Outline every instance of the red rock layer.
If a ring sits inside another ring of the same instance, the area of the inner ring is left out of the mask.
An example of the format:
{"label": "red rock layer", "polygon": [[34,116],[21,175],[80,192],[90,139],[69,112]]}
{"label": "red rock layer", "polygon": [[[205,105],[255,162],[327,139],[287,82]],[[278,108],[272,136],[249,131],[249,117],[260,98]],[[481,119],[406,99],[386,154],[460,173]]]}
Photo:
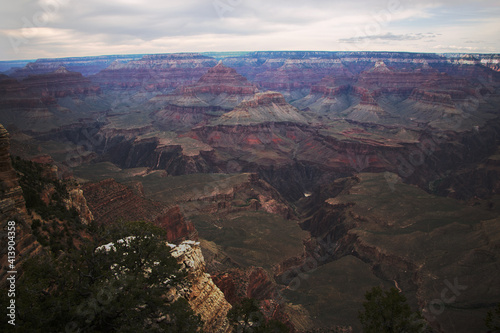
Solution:
{"label": "red rock layer", "polygon": [[237,73],[235,69],[224,66],[221,62],[214,67],[209,69],[207,73],[202,76],[196,83],[190,86],[184,87],[181,89],[181,93],[187,95],[202,94],[206,93],[216,95],[224,93],[231,94],[240,94],[247,95],[256,93],[258,89],[243,76]]}

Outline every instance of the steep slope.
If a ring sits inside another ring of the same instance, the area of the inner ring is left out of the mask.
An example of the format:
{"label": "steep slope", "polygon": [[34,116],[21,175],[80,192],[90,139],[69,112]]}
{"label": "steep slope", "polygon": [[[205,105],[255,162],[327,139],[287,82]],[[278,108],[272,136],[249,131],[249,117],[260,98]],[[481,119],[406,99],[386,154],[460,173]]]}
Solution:
{"label": "steep slope", "polygon": [[166,230],[169,241],[177,241],[185,239],[194,239],[198,236],[191,221],[186,221],[177,206],[170,208],[163,204],[143,198],[124,185],[118,183],[112,179],[108,179],[97,183],[88,183],[83,186],[83,192],[88,201],[88,204],[94,216],[97,223],[105,225],[120,219],[128,221],[146,220],[158,225]]}

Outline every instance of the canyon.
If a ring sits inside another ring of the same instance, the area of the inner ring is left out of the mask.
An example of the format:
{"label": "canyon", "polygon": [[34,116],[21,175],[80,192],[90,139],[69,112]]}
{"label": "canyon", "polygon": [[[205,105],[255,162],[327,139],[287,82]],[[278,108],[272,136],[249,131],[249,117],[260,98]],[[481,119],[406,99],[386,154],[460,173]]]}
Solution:
{"label": "canyon", "polygon": [[[360,331],[357,315],[365,292],[373,286],[396,287],[407,297],[412,307],[421,311],[428,325],[436,332],[483,331],[483,319],[498,301],[499,221],[500,72],[498,55],[365,52],[268,51],[202,54],[191,53],[52,59],[43,59],[0,73],[0,117],[4,165],[2,173],[5,220],[25,221],[26,247],[32,254],[45,247],[34,241],[30,226],[34,217],[23,208],[22,195],[7,154],[56,166],[58,178],[75,181],[71,203],[88,224],[108,225],[117,220],[146,220],[164,229],[170,242],[196,241],[192,254],[203,258],[198,293],[216,290],[212,300],[223,310],[218,314],[193,298],[190,303],[212,325],[207,331],[228,331],[223,313],[247,297],[258,299],[265,318],[282,320],[292,331],[305,332],[328,330]],[[449,285],[460,286],[453,300],[440,296]]]}

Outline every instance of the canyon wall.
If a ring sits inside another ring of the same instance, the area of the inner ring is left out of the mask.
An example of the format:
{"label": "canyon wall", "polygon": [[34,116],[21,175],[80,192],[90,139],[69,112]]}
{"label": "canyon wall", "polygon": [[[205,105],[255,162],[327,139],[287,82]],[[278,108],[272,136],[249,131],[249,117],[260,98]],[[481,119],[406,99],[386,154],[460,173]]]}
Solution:
{"label": "canyon wall", "polygon": [[196,239],[197,235],[196,231],[192,223],[184,218],[180,211],[178,206],[168,207],[162,203],[146,199],[139,194],[134,192],[128,187],[117,182],[113,179],[109,179],[96,183],[88,183],[83,185],[83,192],[87,200],[90,209],[97,223],[105,225],[119,220],[130,221],[145,220],[153,223],[163,228],[166,232],[168,241],[175,242],[187,239]]}
{"label": "canyon wall", "polygon": [[[28,214],[26,208],[22,190],[18,182],[18,176],[12,166],[11,160],[9,134],[1,124],[0,127],[0,221],[1,225],[0,236],[0,248],[4,249],[1,254],[0,261],[1,268],[9,267],[8,258],[6,250],[8,246],[9,239],[7,234],[9,221],[15,221],[15,258],[14,269],[9,269],[14,271],[21,268],[22,264],[31,256],[41,251],[42,248],[33,235],[31,229],[32,220]],[[5,284],[8,269],[3,269],[0,272],[0,283]]]}

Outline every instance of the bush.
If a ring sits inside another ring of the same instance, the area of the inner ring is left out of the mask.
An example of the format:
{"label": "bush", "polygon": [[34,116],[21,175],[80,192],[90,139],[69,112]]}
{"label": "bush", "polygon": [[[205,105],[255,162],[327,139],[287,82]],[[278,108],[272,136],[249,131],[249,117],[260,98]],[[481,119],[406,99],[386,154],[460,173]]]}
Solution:
{"label": "bush", "polygon": [[38,229],[41,225],[41,221],[38,219],[34,219],[31,226],[31,229],[34,230]]}
{"label": "bush", "polygon": [[423,332],[426,326],[420,313],[412,311],[406,301],[406,297],[400,293],[397,289],[393,287],[388,291],[384,291],[379,287],[374,287],[372,290],[366,293],[365,297],[367,301],[363,303],[364,312],[359,312],[359,317],[364,333],[398,333],[403,332],[412,333]]}
{"label": "bush", "polygon": [[489,311],[486,317],[485,322],[485,323],[487,327],[491,332],[496,332],[494,333],[500,332],[500,303],[499,303],[494,310]]}

